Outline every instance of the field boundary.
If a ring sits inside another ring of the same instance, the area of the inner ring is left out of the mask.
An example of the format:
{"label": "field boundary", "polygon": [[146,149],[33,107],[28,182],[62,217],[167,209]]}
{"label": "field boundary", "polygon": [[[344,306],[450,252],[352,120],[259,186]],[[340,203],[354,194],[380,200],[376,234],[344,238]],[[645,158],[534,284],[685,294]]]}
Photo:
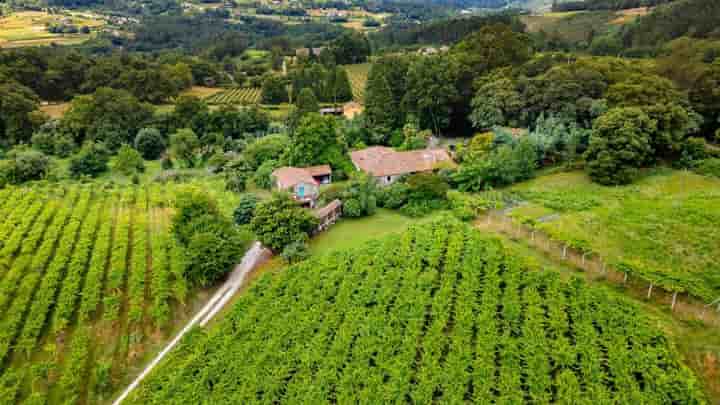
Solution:
{"label": "field boundary", "polygon": [[571,247],[567,244],[555,241],[550,236],[539,230],[515,222],[501,212],[491,212],[475,221],[475,228],[500,233],[516,240],[522,240],[526,245],[547,255],[557,261],[565,262],[589,274],[593,281],[603,279],[613,284],[626,287],[626,290],[636,290],[635,298],[642,299],[667,307],[673,315],[682,319],[690,319],[704,322],[716,326],[720,326],[720,304],[717,299],[713,304],[706,304],[699,302],[688,295],[664,290],[663,288],[637,277],[632,277],[627,274],[612,267],[607,260],[596,254],[584,253]]}
{"label": "field boundary", "polygon": [[258,242],[254,242],[250,249],[245,254],[242,260],[234,269],[227,280],[210,299],[196,314],[147,366],[143,370],[115,400],[112,405],[119,405],[137,388],[142,381],[172,350],[191,329],[198,325],[203,327],[227,304],[243,285],[246,278],[252,270],[269,259],[271,253]]}

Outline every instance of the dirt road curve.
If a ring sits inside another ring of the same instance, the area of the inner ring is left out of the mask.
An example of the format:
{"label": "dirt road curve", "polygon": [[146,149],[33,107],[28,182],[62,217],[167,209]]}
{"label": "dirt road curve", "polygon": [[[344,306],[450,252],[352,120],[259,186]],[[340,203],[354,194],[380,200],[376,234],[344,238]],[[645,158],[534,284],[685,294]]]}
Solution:
{"label": "dirt road curve", "polygon": [[120,405],[140,383],[163,359],[180,341],[185,334],[197,325],[204,326],[228,303],[243,284],[248,274],[258,265],[265,261],[270,255],[268,250],[263,247],[259,242],[255,242],[242,259],[241,263],[236,266],[228,279],[222,286],[200,310],[167,345],[143,370],[123,392],[118,397],[113,403],[113,405]]}

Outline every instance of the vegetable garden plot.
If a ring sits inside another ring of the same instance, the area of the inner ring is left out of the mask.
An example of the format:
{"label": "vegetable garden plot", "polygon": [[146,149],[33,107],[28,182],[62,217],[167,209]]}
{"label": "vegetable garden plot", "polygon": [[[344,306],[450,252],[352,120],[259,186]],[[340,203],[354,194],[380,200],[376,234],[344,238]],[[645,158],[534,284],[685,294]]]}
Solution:
{"label": "vegetable garden plot", "polygon": [[462,224],[445,219],[357,248],[317,257],[260,279],[238,302],[228,317],[213,329],[192,334],[129,400],[137,404],[198,402],[219,403],[552,403],[697,403],[703,396],[696,378],[682,363],[665,336],[632,304],[577,280],[562,282],[557,274],[529,270],[522,258],[510,255],[496,239],[488,238]]}

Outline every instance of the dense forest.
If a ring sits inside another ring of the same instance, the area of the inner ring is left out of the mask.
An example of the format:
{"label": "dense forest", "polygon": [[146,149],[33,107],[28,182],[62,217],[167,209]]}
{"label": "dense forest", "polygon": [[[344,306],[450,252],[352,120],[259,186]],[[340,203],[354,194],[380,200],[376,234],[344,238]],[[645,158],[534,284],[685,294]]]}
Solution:
{"label": "dense forest", "polygon": [[671,2],[677,0],[582,0],[580,1],[566,1],[553,3],[552,10],[558,12],[592,10],[620,10],[644,7],[653,7]]}

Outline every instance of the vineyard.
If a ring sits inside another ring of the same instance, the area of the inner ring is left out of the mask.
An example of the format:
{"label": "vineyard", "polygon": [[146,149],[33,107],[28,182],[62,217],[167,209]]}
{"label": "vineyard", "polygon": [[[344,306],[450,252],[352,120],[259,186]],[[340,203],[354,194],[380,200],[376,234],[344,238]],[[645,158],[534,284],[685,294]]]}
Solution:
{"label": "vineyard", "polygon": [[204,99],[209,104],[256,104],[260,102],[261,88],[233,88],[212,95]]}
{"label": "vineyard", "polygon": [[704,400],[697,380],[680,361],[676,351],[635,305],[576,279],[562,282],[556,273],[530,270],[523,260],[509,254],[499,241],[484,236],[466,226],[444,219],[353,249],[320,256],[260,279],[236,304],[232,312],[212,330],[193,332],[131,398],[133,404],[200,403],[519,403],[700,403]]}
{"label": "vineyard", "polygon": [[370,67],[369,62],[364,64],[348,65],[345,68],[348,74],[351,85],[354,100],[363,104],[365,93],[365,88]]}
{"label": "vineyard", "polygon": [[709,303],[720,296],[720,263],[716,260],[720,255],[720,226],[720,181],[686,172],[662,171],[629,186],[621,187],[605,187],[593,184],[581,173],[563,173],[543,177],[514,187],[513,191],[529,203],[516,208],[509,213],[517,221],[541,230],[557,241],[586,254],[602,257],[614,268],[631,276],[637,277],[671,292],[688,293]]}
{"label": "vineyard", "polygon": [[56,185],[0,189],[0,404],[11,404],[24,399],[32,403],[95,403],[107,398],[120,387],[149,350],[165,342],[175,326],[173,322],[184,320],[191,312],[188,286],[184,278],[183,254],[170,235],[169,228],[174,196],[183,185],[159,185],[116,188],[94,185]]}

